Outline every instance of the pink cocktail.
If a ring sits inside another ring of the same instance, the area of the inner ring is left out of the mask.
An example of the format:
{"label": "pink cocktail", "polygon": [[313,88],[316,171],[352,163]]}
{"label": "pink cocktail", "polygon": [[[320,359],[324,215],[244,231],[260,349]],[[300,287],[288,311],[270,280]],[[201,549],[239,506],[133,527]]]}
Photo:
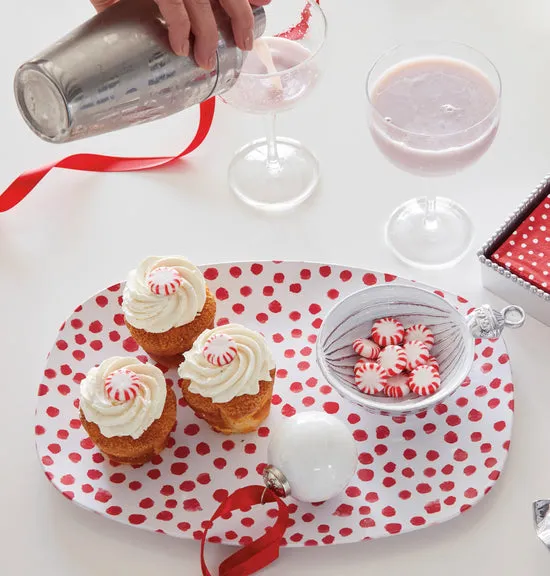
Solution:
{"label": "pink cocktail", "polygon": [[258,209],[269,211],[283,211],[294,207],[305,201],[316,189],[321,174],[316,156],[297,140],[275,136],[275,118],[280,113],[292,109],[316,87],[322,70],[321,55],[325,42],[327,22],[321,7],[316,0],[285,0],[271,3],[265,6],[266,16],[266,30],[264,35],[255,42],[253,50],[247,54],[238,79],[233,88],[223,95],[223,101],[244,112],[263,115],[266,119],[266,137],[250,142],[237,151],[229,167],[228,176],[230,188],[241,200]]}
{"label": "pink cocktail", "polygon": [[[380,151],[397,167],[414,174],[424,176],[442,176],[456,173],[477,161],[489,148],[497,133],[500,117],[500,79],[495,67],[483,56],[468,46],[451,43],[421,43],[411,46],[401,46],[389,52],[378,61],[370,72],[368,82],[368,95],[370,106],[370,131]],[[391,248],[403,261],[420,267],[433,268],[449,266],[459,261],[470,247],[473,236],[473,227],[467,214],[456,202],[443,198],[420,198],[409,201],[395,211],[386,227],[386,239]]]}

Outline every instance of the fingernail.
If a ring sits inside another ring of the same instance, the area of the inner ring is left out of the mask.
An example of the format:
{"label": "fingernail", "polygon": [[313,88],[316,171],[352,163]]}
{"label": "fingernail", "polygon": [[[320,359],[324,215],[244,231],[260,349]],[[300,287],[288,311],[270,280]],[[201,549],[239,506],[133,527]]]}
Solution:
{"label": "fingernail", "polygon": [[216,65],[217,58],[216,57],[216,53],[215,53],[209,58],[208,62],[208,66],[210,70],[214,69]]}
{"label": "fingernail", "polygon": [[246,34],[244,44],[245,48],[246,49],[244,50],[251,51],[253,47],[254,37],[252,32],[251,31]]}
{"label": "fingernail", "polygon": [[189,42],[188,40],[184,40],[178,43],[177,41],[173,42],[172,43],[174,47],[174,52],[179,56],[188,56],[189,54]]}

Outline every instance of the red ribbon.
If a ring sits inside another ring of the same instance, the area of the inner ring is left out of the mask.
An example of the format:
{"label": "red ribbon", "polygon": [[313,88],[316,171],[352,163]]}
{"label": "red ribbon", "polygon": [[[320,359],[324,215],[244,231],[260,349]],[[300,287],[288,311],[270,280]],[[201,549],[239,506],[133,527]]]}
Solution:
{"label": "red ribbon", "polygon": [[54,168],[63,168],[72,170],[96,172],[122,172],[146,170],[164,166],[191,153],[201,145],[210,131],[213,120],[215,108],[215,97],[200,104],[200,119],[196,133],[192,141],[186,149],[175,157],[156,157],[130,158],[90,154],[75,154],[49,165],[23,173],[0,195],[0,213],[11,209],[24,199],[45,176]]}
{"label": "red ribbon", "polygon": [[[278,558],[282,540],[288,524],[289,514],[287,505],[272,491],[266,490],[264,486],[250,486],[237,490],[225,499],[215,512],[210,521],[212,523],[220,517],[235,510],[244,509],[253,505],[274,502],[278,505],[278,515],[275,524],[266,530],[265,534],[250,544],[240,549],[222,562],[219,568],[219,576],[248,576],[266,567]],[[201,543],[201,560],[202,576],[212,576],[206,565],[204,554],[208,531],[208,527],[203,533]]]}

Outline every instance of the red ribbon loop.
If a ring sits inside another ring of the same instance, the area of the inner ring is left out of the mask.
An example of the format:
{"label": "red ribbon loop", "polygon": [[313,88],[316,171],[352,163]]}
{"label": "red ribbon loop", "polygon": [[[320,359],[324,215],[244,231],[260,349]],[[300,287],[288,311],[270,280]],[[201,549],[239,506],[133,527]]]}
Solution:
{"label": "red ribbon loop", "polygon": [[[219,576],[248,576],[266,567],[278,558],[282,540],[287,527],[289,516],[288,506],[276,494],[262,486],[250,486],[236,490],[223,501],[210,520],[211,524],[220,517],[232,511],[246,508],[258,504],[274,502],[278,505],[278,515],[275,524],[266,530],[265,534],[246,546],[240,549],[222,562],[219,568]],[[203,576],[212,576],[206,565],[204,554],[208,531],[208,527],[203,533],[201,543],[201,567]]]}
{"label": "red ribbon loop", "polygon": [[0,196],[0,212],[5,212],[20,203],[53,168],[63,168],[72,170],[96,172],[122,172],[146,170],[164,166],[189,154],[199,147],[208,135],[212,125],[215,109],[215,97],[200,104],[200,119],[196,133],[192,141],[186,149],[175,157],[132,157],[128,158],[91,154],[76,154],[65,158],[55,163],[23,173],[15,180],[10,185]]}

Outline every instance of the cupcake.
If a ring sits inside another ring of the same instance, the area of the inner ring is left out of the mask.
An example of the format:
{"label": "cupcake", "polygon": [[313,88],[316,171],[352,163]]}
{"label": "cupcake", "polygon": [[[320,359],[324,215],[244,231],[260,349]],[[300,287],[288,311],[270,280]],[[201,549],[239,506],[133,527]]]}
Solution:
{"label": "cupcake", "polygon": [[198,268],[182,257],[148,257],[134,270],[130,272],[124,289],[122,306],[127,327],[135,340],[153,359],[167,366],[178,366],[182,360],[182,354],[191,348],[196,338],[205,330],[214,327],[216,303],[206,284],[204,277]]}
{"label": "cupcake", "polygon": [[195,342],[191,350],[185,354],[185,360],[178,369],[183,395],[189,406],[216,431],[224,434],[247,433],[256,430],[269,414],[275,374],[275,364],[270,351],[263,337],[258,333],[238,324],[229,324],[202,333]]}
{"label": "cupcake", "polygon": [[84,428],[98,449],[106,456],[112,460],[120,463],[143,464],[164,449],[168,437],[176,422],[176,398],[174,392],[168,388],[162,370],[150,364],[144,364],[135,358],[121,357],[111,357],[90,370],[80,384],[80,418]]}

